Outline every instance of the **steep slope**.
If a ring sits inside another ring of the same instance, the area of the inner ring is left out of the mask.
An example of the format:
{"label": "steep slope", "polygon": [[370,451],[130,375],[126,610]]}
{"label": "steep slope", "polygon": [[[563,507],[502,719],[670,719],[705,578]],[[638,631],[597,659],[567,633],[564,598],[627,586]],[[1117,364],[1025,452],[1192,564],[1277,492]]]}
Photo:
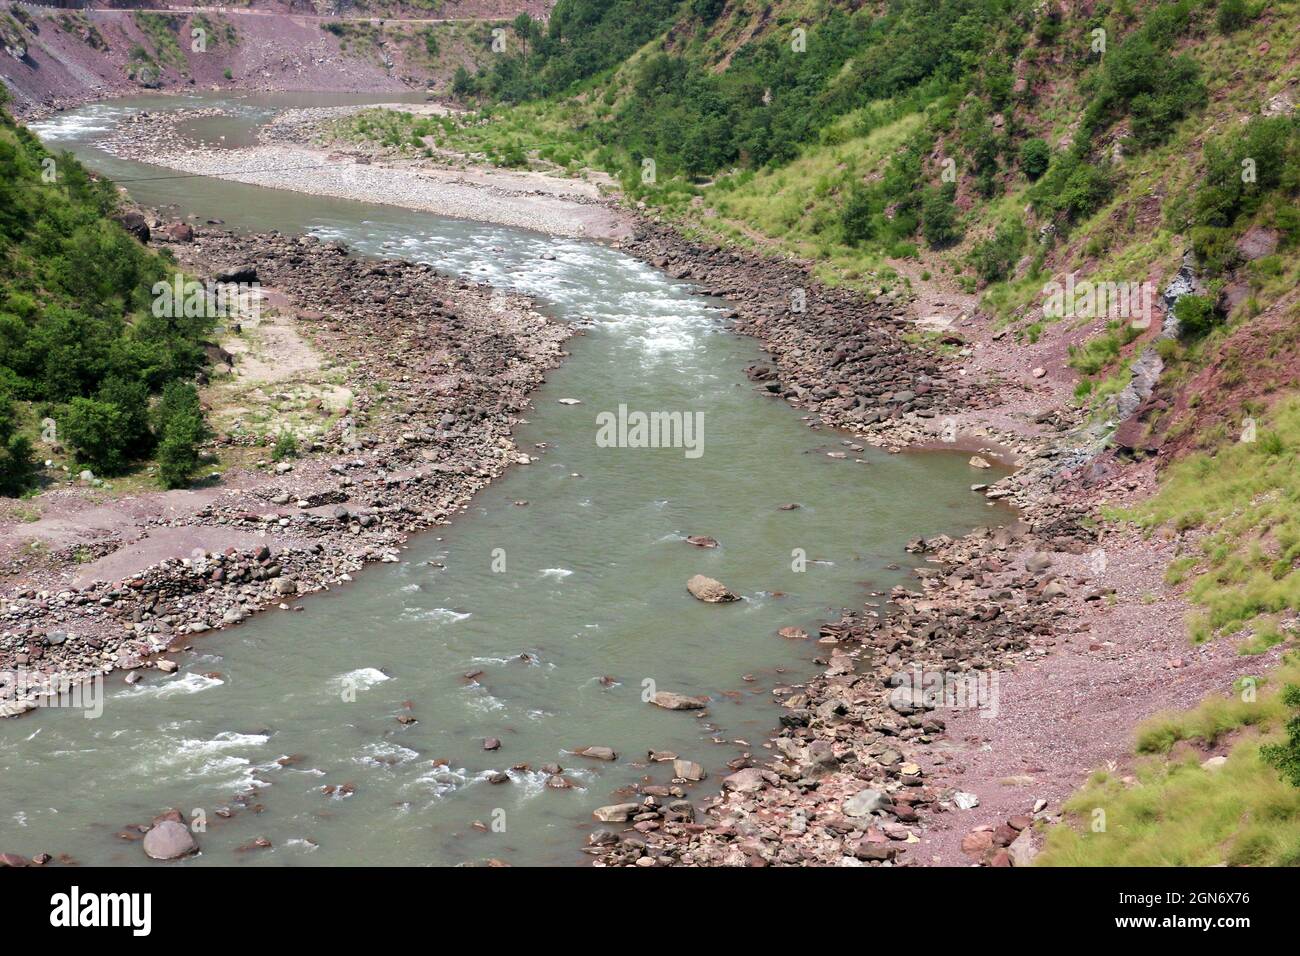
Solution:
{"label": "steep slope", "polygon": [[322,7],[275,4],[240,9],[214,5],[212,12],[192,13],[193,5],[149,4],[120,5],[120,9],[66,10],[7,1],[0,3],[0,77],[10,89],[18,112],[69,105],[99,96],[156,89],[223,88],[260,90],[369,92],[428,88],[446,91],[457,68],[477,68],[491,57],[492,33],[522,11],[545,15],[548,0],[468,0],[460,4]]}
{"label": "steep slope", "polygon": [[[625,196],[692,238],[805,260],[823,280],[910,301],[916,340],[952,354],[966,379],[1001,393],[994,406],[951,416],[960,433],[1028,440],[1039,450],[1019,479],[1030,522],[1044,521],[1043,502],[1066,502],[1101,549],[1096,581],[1113,581],[1104,560],[1170,563],[1165,584],[1094,605],[1093,646],[1104,653],[1119,622],[1143,618],[1141,604],[1189,608],[1187,648],[1226,645],[1268,657],[1234,667],[1218,652],[1196,651],[1200,687],[1234,693],[1232,675],[1265,670],[1294,639],[1300,580],[1290,514],[1299,437],[1293,427],[1300,334],[1300,120],[1300,11],[1294,2],[1044,3],[982,0],[864,3],[701,1],[656,11],[663,24],[619,19],[617,7],[561,0],[546,31],[519,31],[515,60],[457,83],[459,95],[492,109],[431,132],[430,146],[490,161],[615,176]],[[1183,812],[1167,815],[1179,861],[1287,862],[1291,831],[1267,826],[1271,787],[1253,804],[1233,803],[1232,781],[1261,778],[1260,743],[1279,739],[1285,706],[1270,692],[1267,705],[1223,725],[1255,728],[1240,738],[1245,770],[1211,780],[1199,765],[1112,778],[1068,807],[1072,813],[1106,799],[1123,815],[1170,804],[1194,770],[1198,806],[1221,821],[1245,812],[1243,827],[1188,827]],[[1056,846],[1073,861],[1140,862],[1162,837],[1159,816],[1140,839]],[[553,25],[586,18],[622,40],[618,65],[586,53]],[[1048,764],[1065,756],[1034,751],[1029,718],[998,741],[1025,761]],[[1089,681],[1088,652],[1055,671],[1080,694],[1107,695]],[[1188,700],[1183,656],[1164,665],[1181,677],[1170,701]],[[1079,752],[1127,763],[1123,752],[1082,743]],[[1181,735],[1212,748],[1220,735],[1195,729]],[[1112,686],[1125,679],[1099,661],[1092,669]],[[1158,665],[1127,645],[1131,669]],[[1165,760],[1171,739],[1141,749]],[[1153,677],[1143,689],[1159,697],[1162,679]],[[1021,693],[1042,691],[1026,677]]]}

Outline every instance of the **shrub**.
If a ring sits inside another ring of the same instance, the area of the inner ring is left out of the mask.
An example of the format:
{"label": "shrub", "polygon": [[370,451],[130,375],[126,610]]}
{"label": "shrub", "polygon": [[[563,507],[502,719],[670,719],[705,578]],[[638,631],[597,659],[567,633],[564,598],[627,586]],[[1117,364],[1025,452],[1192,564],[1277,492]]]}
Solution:
{"label": "shrub", "polygon": [[204,420],[196,389],[190,383],[174,382],[165,387],[156,413],[159,424],[158,429],[160,440],[157,453],[160,481],[165,488],[176,488],[185,486],[200,463],[199,448],[211,435]]}
{"label": "shrub", "polygon": [[1190,338],[1200,337],[1211,330],[1218,321],[1213,299],[1205,296],[1186,294],[1177,299],[1174,308],[1174,313],[1180,324],[1182,336]]}
{"label": "shrub", "polygon": [[13,402],[6,393],[0,392],[0,495],[18,496],[28,489],[34,481],[36,470],[30,441],[24,436],[16,434],[16,424]]}
{"label": "shrub", "polygon": [[1222,34],[1228,35],[1243,27],[1251,18],[1245,0],[1221,0],[1216,15],[1216,25]]}
{"label": "shrub", "polygon": [[1288,683],[1282,693],[1283,704],[1294,711],[1286,724],[1287,740],[1283,743],[1260,746],[1260,754],[1264,761],[1278,771],[1293,786],[1300,787],[1300,687]]}
{"label": "shrub", "polygon": [[986,284],[1003,280],[1014,267],[1026,237],[1024,227],[1018,222],[1008,222],[998,227],[993,237],[980,243],[972,250],[970,262],[978,277]]}
{"label": "shrub", "polygon": [[285,429],[279,433],[272,452],[272,460],[279,461],[289,458],[296,458],[298,454],[298,448],[295,436],[292,431]]}
{"label": "shrub", "polygon": [[878,205],[871,191],[859,183],[853,186],[841,214],[841,229],[844,243],[851,246],[859,245],[873,237],[875,230],[875,217]]}
{"label": "shrub", "polygon": [[1047,172],[1032,188],[1029,195],[1030,202],[1037,211],[1053,216],[1062,215],[1071,223],[1083,221],[1099,209],[1110,197],[1112,186],[1112,174],[1088,163],[1076,151],[1059,156],[1050,166]]}
{"label": "shrub", "polygon": [[127,464],[125,433],[125,417],[116,404],[85,398],[72,398],[62,417],[61,433],[75,452],[77,461],[88,465],[98,473],[106,475],[120,474]]}
{"label": "shrub", "polygon": [[955,185],[950,183],[928,192],[922,205],[923,235],[932,248],[943,248],[951,245],[961,238],[961,230],[956,226]]}
{"label": "shrub", "polygon": [[1020,148],[1019,159],[1021,169],[1030,180],[1037,180],[1045,173],[1050,163],[1051,151],[1046,141],[1040,138],[1034,138],[1025,141]]}
{"label": "shrub", "polygon": [[1196,226],[1191,231],[1191,243],[1199,264],[1205,272],[1211,275],[1220,275],[1236,265],[1239,255],[1230,229],[1207,226]]}

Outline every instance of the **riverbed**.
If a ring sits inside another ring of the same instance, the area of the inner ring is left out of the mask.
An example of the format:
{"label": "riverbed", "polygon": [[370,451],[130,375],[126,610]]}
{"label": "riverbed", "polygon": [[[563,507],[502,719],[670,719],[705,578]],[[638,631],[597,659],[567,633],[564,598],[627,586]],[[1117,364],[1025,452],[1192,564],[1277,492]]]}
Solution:
{"label": "riverbed", "polygon": [[[711,776],[686,790],[697,805],[714,792],[728,760],[760,750],[779,716],[772,695],[814,672],[817,624],[910,580],[906,540],[1008,520],[969,485],[992,479],[967,465],[968,453],[882,453],[829,430],[811,430],[792,407],[754,391],[742,371],[761,356],[753,342],[727,332],[720,303],[605,244],[198,177],[109,157],[94,144],[131,110],[229,103],[217,97],[166,97],[90,105],[36,125],[39,134],[125,185],[138,202],[223,221],[227,228],[308,233],[345,242],[364,255],[410,258],[532,296],[543,310],[579,327],[568,358],[539,392],[518,446],[538,459],[490,486],[451,527],[414,538],[399,563],[372,567],[345,588],[305,601],[302,613],[271,612],[234,629],[196,638],[175,676],[152,673],[132,688],[111,679],[102,718],[51,708],[0,725],[0,847],[19,853],[67,853],[83,864],[145,864],[140,846],[116,835],[172,806],[207,819],[200,855],[181,865],[454,864],[497,859],[517,865],[577,863],[597,806],[618,802],[638,783],[668,784],[673,764],[646,762],[647,750],[669,750],[702,764]],[[701,455],[682,447],[603,447],[596,442],[598,413],[631,411],[682,413],[703,422]],[[647,687],[710,697],[707,714],[663,711],[643,702]],[[704,605],[687,594],[685,581],[698,572],[719,579],[743,596],[734,604]],[[254,124],[282,105],[329,105],[330,99],[252,97],[236,103]],[[615,761],[596,761],[572,752],[589,745],[613,747]],[[720,546],[702,550],[684,542],[687,535],[712,535]],[[806,642],[776,636],[790,625],[812,633]],[[557,775],[571,787],[546,786]]]}

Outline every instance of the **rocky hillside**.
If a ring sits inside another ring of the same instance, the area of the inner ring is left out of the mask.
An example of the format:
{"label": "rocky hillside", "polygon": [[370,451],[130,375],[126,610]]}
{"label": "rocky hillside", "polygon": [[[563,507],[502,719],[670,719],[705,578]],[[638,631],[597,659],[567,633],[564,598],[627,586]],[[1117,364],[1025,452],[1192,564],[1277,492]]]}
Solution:
{"label": "rocky hillside", "polygon": [[[911,341],[952,358],[975,395],[1000,397],[950,417],[960,431],[1030,441],[1036,449],[1017,482],[1034,518],[1036,502],[1067,501],[1104,547],[1093,577],[1119,586],[1094,595],[1093,643],[1075,664],[1054,665],[1064,683],[1108,706],[1095,714],[1110,736],[1130,737],[1140,708],[1106,691],[1134,678],[1104,661],[1126,630],[1168,658],[1139,665],[1170,672],[1141,689],[1150,696],[1188,664],[1146,607],[1161,607],[1182,646],[1207,668],[1214,647],[1236,648],[1264,674],[1300,626],[1300,547],[1293,522],[1300,358],[1300,10],[1294,2],[1215,0],[1080,2],[713,0],[636,6],[560,0],[545,28],[519,30],[513,56],[456,83],[458,96],[494,109],[431,135],[430,146],[509,165],[615,176],[625,197],[692,238],[804,261],[824,280],[911,305]],[[1048,859],[1059,862],[1288,862],[1295,827],[1271,822],[1268,807],[1298,803],[1274,770],[1286,709],[1281,686],[1234,706],[1245,685],[1224,680],[1202,708],[1153,719],[1068,810],[1084,819],[1078,839],[1055,838]],[[1053,772],[1029,718],[1020,734],[999,722],[1000,747]],[[1133,840],[1087,840],[1087,814],[1107,806]],[[847,342],[826,373],[847,381],[855,342]],[[572,25],[601,31],[607,49],[588,51]],[[1099,749],[1082,738],[1062,777]],[[1107,553],[1130,568],[1127,581],[1105,570]],[[1154,563],[1164,581],[1131,569]],[[1187,706],[1187,684],[1166,701]]]}
{"label": "rocky hillside", "polygon": [[[356,5],[305,14],[287,4],[215,9],[211,13],[167,12],[168,4],[148,4],[146,9],[65,10],[6,1],[0,4],[0,78],[9,87],[17,113],[73,104],[101,96],[161,89],[225,89],[362,92],[416,89],[447,90],[457,68],[478,69],[491,55],[492,31],[523,11],[544,17],[548,0],[468,0],[426,5],[413,4],[367,7]],[[399,19],[366,19],[374,15]]]}

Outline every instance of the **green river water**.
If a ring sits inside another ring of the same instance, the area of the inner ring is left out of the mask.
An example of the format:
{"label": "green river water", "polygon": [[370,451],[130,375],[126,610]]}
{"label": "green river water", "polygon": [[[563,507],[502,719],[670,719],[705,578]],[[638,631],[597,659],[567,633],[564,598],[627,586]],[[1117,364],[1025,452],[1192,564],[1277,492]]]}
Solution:
{"label": "green river water", "polygon": [[[690,791],[698,804],[715,791],[728,759],[760,748],[780,716],[770,690],[813,674],[816,643],[783,641],[775,632],[786,624],[809,628],[909,578],[907,539],[1005,521],[1010,514],[971,492],[967,454],[850,452],[845,461],[828,458],[846,436],[807,428],[796,409],[752,391],[741,370],[761,356],[753,341],[726,332],[716,303],[608,246],[399,210],[191,177],[108,157],[93,144],[129,110],[200,104],[233,106],[232,137],[283,105],[327,105],[338,97],[206,97],[119,101],[90,105],[36,125],[41,137],[124,182],[138,200],[224,220],[230,228],[308,232],[345,241],[364,254],[409,257],[531,295],[560,319],[589,323],[539,393],[518,444],[541,458],[492,484],[450,528],[414,538],[401,563],[369,568],[347,587],[305,600],[305,613],[270,612],[234,629],[199,636],[171,678],[152,671],[134,688],[110,677],[102,718],[52,708],[0,724],[0,850],[67,853],[85,864],[142,864],[143,851],[113,834],[172,806],[207,814],[201,854],[179,865],[452,864],[498,858],[514,864],[579,864],[593,808],[625,799],[614,792],[639,780],[667,783],[672,764],[644,764],[647,749],[667,749],[703,763],[711,776]],[[704,454],[688,460],[681,449],[597,448],[595,415],[622,405],[638,410],[704,412]],[[709,718],[661,710],[641,701],[646,679],[662,690],[712,696]],[[714,576],[745,596],[738,604],[713,606],[693,601],[683,585],[695,572]],[[250,786],[260,807],[221,820],[214,812]],[[559,762],[577,789],[548,790],[540,765]],[[619,759],[600,764],[567,752],[587,744],[613,747]],[[713,535],[722,547],[702,551],[680,540],[691,533]],[[486,776],[518,764],[531,766],[494,785]],[[322,786],[353,784],[351,796],[325,796]],[[794,549],[807,552],[807,570],[792,570]],[[408,700],[418,724],[397,724]],[[487,735],[502,739],[499,752],[481,749]],[[270,849],[238,850],[260,836]],[[495,573],[492,557],[504,553],[507,570]],[[340,691],[348,684],[361,688],[351,702]]]}

